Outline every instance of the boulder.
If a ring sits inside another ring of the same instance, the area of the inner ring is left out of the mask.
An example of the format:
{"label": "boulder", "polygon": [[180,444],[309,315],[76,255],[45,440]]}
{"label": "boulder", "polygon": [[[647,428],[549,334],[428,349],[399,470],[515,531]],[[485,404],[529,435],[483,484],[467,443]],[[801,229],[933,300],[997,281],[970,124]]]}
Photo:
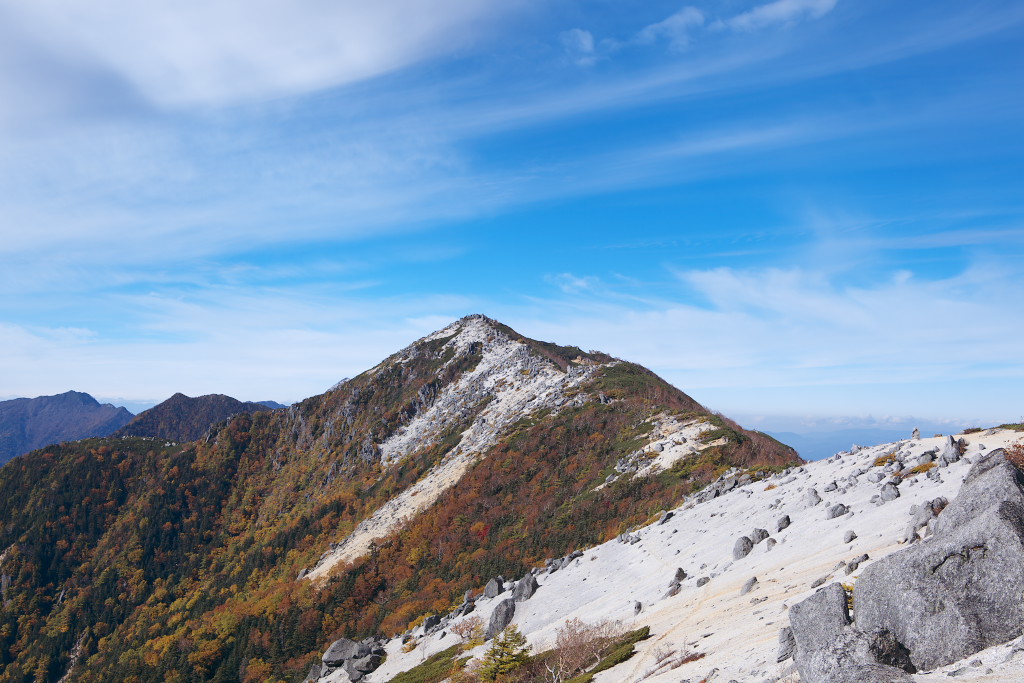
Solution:
{"label": "boulder", "polygon": [[864,630],[881,629],[889,631],[906,647],[915,666],[930,670],[959,660],[985,648],[1005,642],[1024,633],[1024,562],[1024,507],[1017,503],[1005,501],[982,512],[977,518],[928,541],[894,553],[876,562],[864,571],[856,585],[858,625]]}
{"label": "boulder", "polygon": [[369,646],[351,640],[346,638],[334,641],[325,653],[322,658],[324,665],[333,668],[341,667],[345,661],[366,656],[370,651]]}
{"label": "boulder", "polygon": [[848,507],[841,503],[839,503],[827,509],[826,519],[833,519],[849,513]]}
{"label": "boulder", "polygon": [[539,587],[539,585],[533,574],[528,572],[517,584],[512,594],[512,599],[516,602],[521,602],[530,599]]}
{"label": "boulder", "polygon": [[710,577],[701,577],[697,579],[696,584],[697,587],[701,587],[705,585],[710,582]]}
{"label": "boulder", "polygon": [[796,644],[794,658],[802,683],[898,683],[914,681],[905,671],[890,664],[901,664],[908,669],[913,667],[902,657],[894,639],[883,633],[868,635],[853,628],[849,616],[845,591],[841,585],[832,583],[790,609],[791,630]]}
{"label": "boulder", "polygon": [[852,530],[847,530],[844,535],[843,543],[850,543],[858,537],[856,533]]}
{"label": "boulder", "polygon": [[512,599],[506,599],[497,604],[491,616],[485,632],[485,639],[489,640],[493,638],[502,631],[510,624],[515,613],[515,601]]}
{"label": "boulder", "polygon": [[324,671],[324,666],[320,663],[314,663],[311,667],[303,683],[311,683],[318,680]]}
{"label": "boulder", "polygon": [[676,573],[675,571],[673,582],[681,582],[687,578],[687,574],[685,570],[681,568],[677,568]]}
{"label": "boulder", "polygon": [[881,487],[880,494],[882,501],[886,502],[890,502],[900,497],[900,494],[897,486],[894,483],[890,482],[885,484]]}
{"label": "boulder", "polygon": [[769,534],[767,530],[760,528],[755,528],[750,536],[750,538],[754,544],[757,544],[769,537]]}
{"label": "boulder", "polygon": [[428,615],[424,620],[422,625],[424,633],[429,633],[433,629],[438,626],[441,622],[441,617],[438,615]]}
{"label": "boulder", "polygon": [[811,507],[815,506],[821,502],[820,494],[813,488],[809,488],[804,495],[806,503]]}
{"label": "boulder", "polygon": [[757,577],[752,577],[746,581],[741,588],[740,595],[744,595],[750,592],[754,587],[757,583]]}
{"label": "boulder", "polygon": [[[504,585],[504,581],[502,577],[491,578],[486,585],[484,589],[484,597],[489,598],[493,598],[498,596],[505,590]],[[556,560],[556,564],[560,565],[560,561]],[[552,568],[552,572],[558,570]]]}
{"label": "boulder", "polygon": [[351,668],[363,674],[375,671],[380,665],[382,661],[382,656],[375,654],[371,654],[364,657],[348,661],[346,665],[346,669]]}
{"label": "boulder", "polygon": [[734,546],[733,555],[734,560],[738,560],[747,556],[751,551],[753,547],[753,541],[744,535],[743,537],[738,538]]}
{"label": "boulder", "polygon": [[779,630],[777,657],[776,662],[780,663],[789,659],[792,657],[796,648],[796,642],[790,627],[785,627]]}
{"label": "boulder", "polygon": [[971,468],[966,476],[959,492],[953,502],[948,504],[935,522],[934,534],[942,534],[978,516],[982,511],[1001,502],[1013,502],[1024,506],[1024,475],[1007,460],[1003,449],[995,449],[977,461]]}
{"label": "boulder", "polygon": [[791,525],[791,521],[789,515],[783,515],[777,522],[776,526],[777,528],[777,532],[780,532],[787,528]]}

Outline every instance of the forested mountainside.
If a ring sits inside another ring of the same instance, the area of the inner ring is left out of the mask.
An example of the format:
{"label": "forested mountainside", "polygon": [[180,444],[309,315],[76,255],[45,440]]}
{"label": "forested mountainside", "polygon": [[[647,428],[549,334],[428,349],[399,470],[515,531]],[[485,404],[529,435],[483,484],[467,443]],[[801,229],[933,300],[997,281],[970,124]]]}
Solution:
{"label": "forested mountainside", "polygon": [[30,398],[19,398],[0,402],[0,465],[16,456],[47,445],[69,440],[108,435],[132,420],[132,414],[124,408],[100,403],[87,393],[69,391],[59,395]]}
{"label": "forested mountainside", "polygon": [[242,413],[251,413],[273,409],[265,403],[243,402],[220,393],[191,398],[179,392],[165,401],[141,413],[117,431],[112,436],[138,436],[155,438],[178,442],[191,441],[205,437],[212,426]]}
{"label": "forested mountainside", "polygon": [[550,558],[607,540],[669,508],[735,465],[758,477],[800,461],[793,449],[709,412],[647,369],[602,354],[530,340],[483,316],[469,316],[399,352],[369,371],[287,409],[238,415],[198,441],[178,445],[135,437],[96,439],[36,451],[0,469],[0,582],[0,681],[298,681],[335,638],[398,634],[425,613],[449,609],[495,574],[518,575]]}

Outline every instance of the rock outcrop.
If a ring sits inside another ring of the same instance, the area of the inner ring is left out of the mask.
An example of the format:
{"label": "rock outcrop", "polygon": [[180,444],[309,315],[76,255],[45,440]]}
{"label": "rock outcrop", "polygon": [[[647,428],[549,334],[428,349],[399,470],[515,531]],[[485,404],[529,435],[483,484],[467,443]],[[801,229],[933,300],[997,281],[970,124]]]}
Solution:
{"label": "rock outcrop", "polygon": [[[856,623],[850,621],[845,590],[838,584],[829,585],[790,609],[791,628],[796,642],[795,661],[803,683],[839,683],[859,681],[912,681],[904,672],[933,669],[962,659],[991,646],[1002,644],[1024,633],[1024,504],[1024,475],[1008,461],[1000,448],[977,462],[969,472],[956,499],[943,510],[944,501],[937,500],[915,511],[909,531],[915,539],[920,524],[931,520],[935,533],[924,541],[880,559],[863,572],[855,587]],[[857,565],[868,558],[854,558]]]}

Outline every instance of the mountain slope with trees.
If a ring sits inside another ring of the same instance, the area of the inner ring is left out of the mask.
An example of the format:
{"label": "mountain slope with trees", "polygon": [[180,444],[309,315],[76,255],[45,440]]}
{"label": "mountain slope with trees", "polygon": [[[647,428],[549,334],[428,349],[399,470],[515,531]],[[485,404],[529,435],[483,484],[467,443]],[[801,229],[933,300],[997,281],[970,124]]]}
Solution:
{"label": "mountain slope with trees", "polygon": [[243,413],[251,413],[273,409],[265,403],[243,402],[226,395],[214,394],[195,397],[189,397],[181,393],[177,393],[165,401],[141,413],[117,431],[113,436],[141,436],[180,442],[192,441],[205,437],[212,426]]}
{"label": "mountain slope with trees", "polygon": [[[97,439],[33,452],[0,472],[0,576],[7,576],[0,613],[0,681],[82,681],[211,681],[300,680],[328,642],[343,636],[395,635],[427,613],[448,609],[495,574],[518,575],[547,558],[610,539],[699,489],[735,465],[756,476],[800,461],[792,449],[711,413],[648,370],[601,354],[528,340],[484,316],[470,316],[406,348],[354,379],[283,410],[238,414],[196,442],[168,446],[137,438]],[[366,551],[325,566],[333,551],[369,528],[383,530],[366,544]],[[430,502],[392,520],[385,515],[395,500],[414,500],[428,495]],[[694,438],[674,442],[665,425],[683,425]],[[440,471],[458,472],[452,480],[421,490]],[[663,468],[650,466],[670,452],[685,455]],[[323,571],[316,581],[298,578],[319,565]]]}

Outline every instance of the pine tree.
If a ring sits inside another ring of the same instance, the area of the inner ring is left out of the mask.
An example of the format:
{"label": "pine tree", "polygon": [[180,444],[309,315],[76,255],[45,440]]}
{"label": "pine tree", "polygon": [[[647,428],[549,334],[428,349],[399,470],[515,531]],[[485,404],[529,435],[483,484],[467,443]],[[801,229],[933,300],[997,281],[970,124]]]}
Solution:
{"label": "pine tree", "polygon": [[483,656],[480,672],[482,681],[493,683],[501,680],[503,676],[519,668],[529,661],[529,652],[530,648],[525,637],[515,625],[510,625],[497,635],[489,648]]}

